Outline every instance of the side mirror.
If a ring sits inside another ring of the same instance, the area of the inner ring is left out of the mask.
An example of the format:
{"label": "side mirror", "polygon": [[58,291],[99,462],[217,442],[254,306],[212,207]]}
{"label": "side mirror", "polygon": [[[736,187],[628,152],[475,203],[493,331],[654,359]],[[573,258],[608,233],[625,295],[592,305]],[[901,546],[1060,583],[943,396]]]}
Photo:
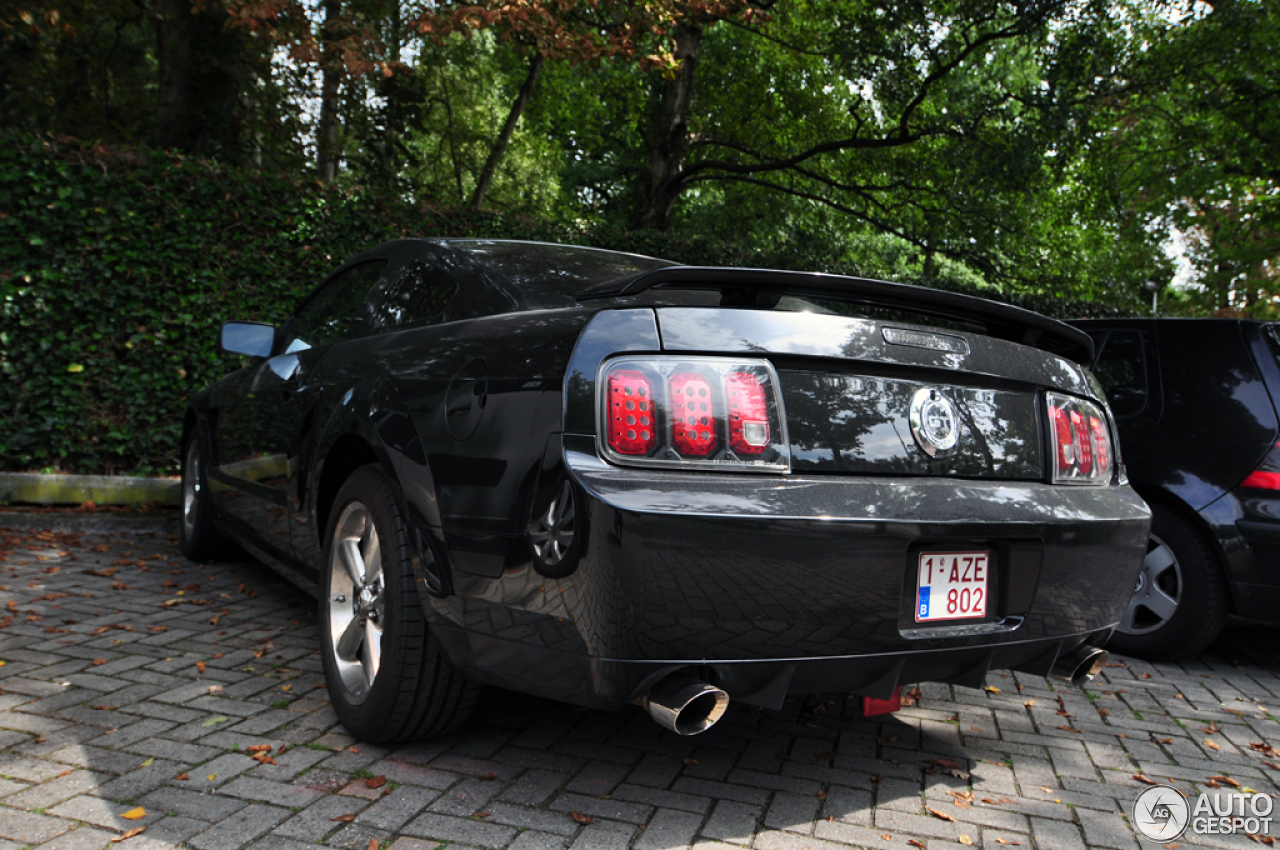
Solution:
{"label": "side mirror", "polygon": [[219,347],[227,353],[264,358],[270,356],[274,345],[276,330],[273,326],[261,323],[230,321],[223,324],[220,332]]}

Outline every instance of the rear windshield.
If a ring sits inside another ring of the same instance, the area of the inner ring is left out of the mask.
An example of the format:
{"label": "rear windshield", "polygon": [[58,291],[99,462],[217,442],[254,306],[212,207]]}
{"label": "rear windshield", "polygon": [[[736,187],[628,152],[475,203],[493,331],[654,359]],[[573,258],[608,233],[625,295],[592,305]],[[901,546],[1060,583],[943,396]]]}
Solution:
{"label": "rear windshield", "polygon": [[586,247],[512,241],[450,240],[447,245],[470,255],[487,268],[504,278],[533,309],[553,309],[575,306],[577,294],[594,285],[673,265],[671,261]]}

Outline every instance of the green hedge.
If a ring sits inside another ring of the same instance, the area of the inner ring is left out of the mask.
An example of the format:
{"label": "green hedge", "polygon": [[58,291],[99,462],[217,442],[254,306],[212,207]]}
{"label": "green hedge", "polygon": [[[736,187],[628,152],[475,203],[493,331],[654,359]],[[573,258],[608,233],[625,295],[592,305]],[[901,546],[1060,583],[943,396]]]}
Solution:
{"label": "green hedge", "polygon": [[[54,469],[84,473],[175,474],[184,399],[238,364],[215,350],[216,329],[222,321],[237,317],[279,322],[295,302],[342,259],[384,240],[401,236],[467,235],[571,242],[651,254],[693,264],[772,266],[856,273],[808,254],[768,253],[712,240],[561,224],[526,218],[442,210],[334,187],[145,150],[111,150],[69,141],[0,138],[0,467],[7,471]],[[1006,299],[1055,316],[1114,314],[1114,308],[1044,298]],[[972,288],[945,281],[911,281],[967,291]]]}

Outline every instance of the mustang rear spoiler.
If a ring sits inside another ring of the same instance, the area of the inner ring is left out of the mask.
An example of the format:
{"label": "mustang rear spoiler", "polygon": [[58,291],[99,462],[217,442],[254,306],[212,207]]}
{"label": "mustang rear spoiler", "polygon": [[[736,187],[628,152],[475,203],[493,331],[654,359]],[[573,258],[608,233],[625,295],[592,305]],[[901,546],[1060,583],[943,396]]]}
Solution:
{"label": "mustang rear spoiler", "polygon": [[984,334],[1043,349],[1086,365],[1093,361],[1094,341],[1083,331],[1029,310],[958,293],[871,279],[806,272],[733,268],[669,266],[595,285],[577,294],[578,302],[633,296],[654,288],[723,291],[727,300],[724,305],[772,307],[784,293],[799,295],[807,294],[838,301],[895,310],[977,326]]}

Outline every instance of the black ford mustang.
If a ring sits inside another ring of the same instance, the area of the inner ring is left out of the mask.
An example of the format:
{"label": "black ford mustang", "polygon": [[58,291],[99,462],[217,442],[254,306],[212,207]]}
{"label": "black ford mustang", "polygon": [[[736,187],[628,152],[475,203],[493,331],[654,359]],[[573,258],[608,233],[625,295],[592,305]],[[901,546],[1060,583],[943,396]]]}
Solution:
{"label": "black ford mustang", "polygon": [[571,246],[480,240],[401,240],[349,260],[305,299],[281,328],[239,321],[223,325],[221,347],[252,361],[194,398],[184,421],[183,544],[189,557],[206,558],[225,535],[318,596],[327,683],[339,719],[361,739],[388,742],[445,731],[463,722],[482,682],[600,708],[638,701],[662,724],[686,735],[707,728],[734,700],[775,707],[789,694],[842,691],[888,700],[901,683],[933,679],[978,687],[990,668],[1008,668],[1084,681],[1102,662],[1100,649],[1123,612],[1146,550],[1149,511],[1125,481],[1103,392],[1087,370],[1093,342],[1078,330],[1026,311],[959,295],[869,280],[791,272],[683,267],[651,258]]}

